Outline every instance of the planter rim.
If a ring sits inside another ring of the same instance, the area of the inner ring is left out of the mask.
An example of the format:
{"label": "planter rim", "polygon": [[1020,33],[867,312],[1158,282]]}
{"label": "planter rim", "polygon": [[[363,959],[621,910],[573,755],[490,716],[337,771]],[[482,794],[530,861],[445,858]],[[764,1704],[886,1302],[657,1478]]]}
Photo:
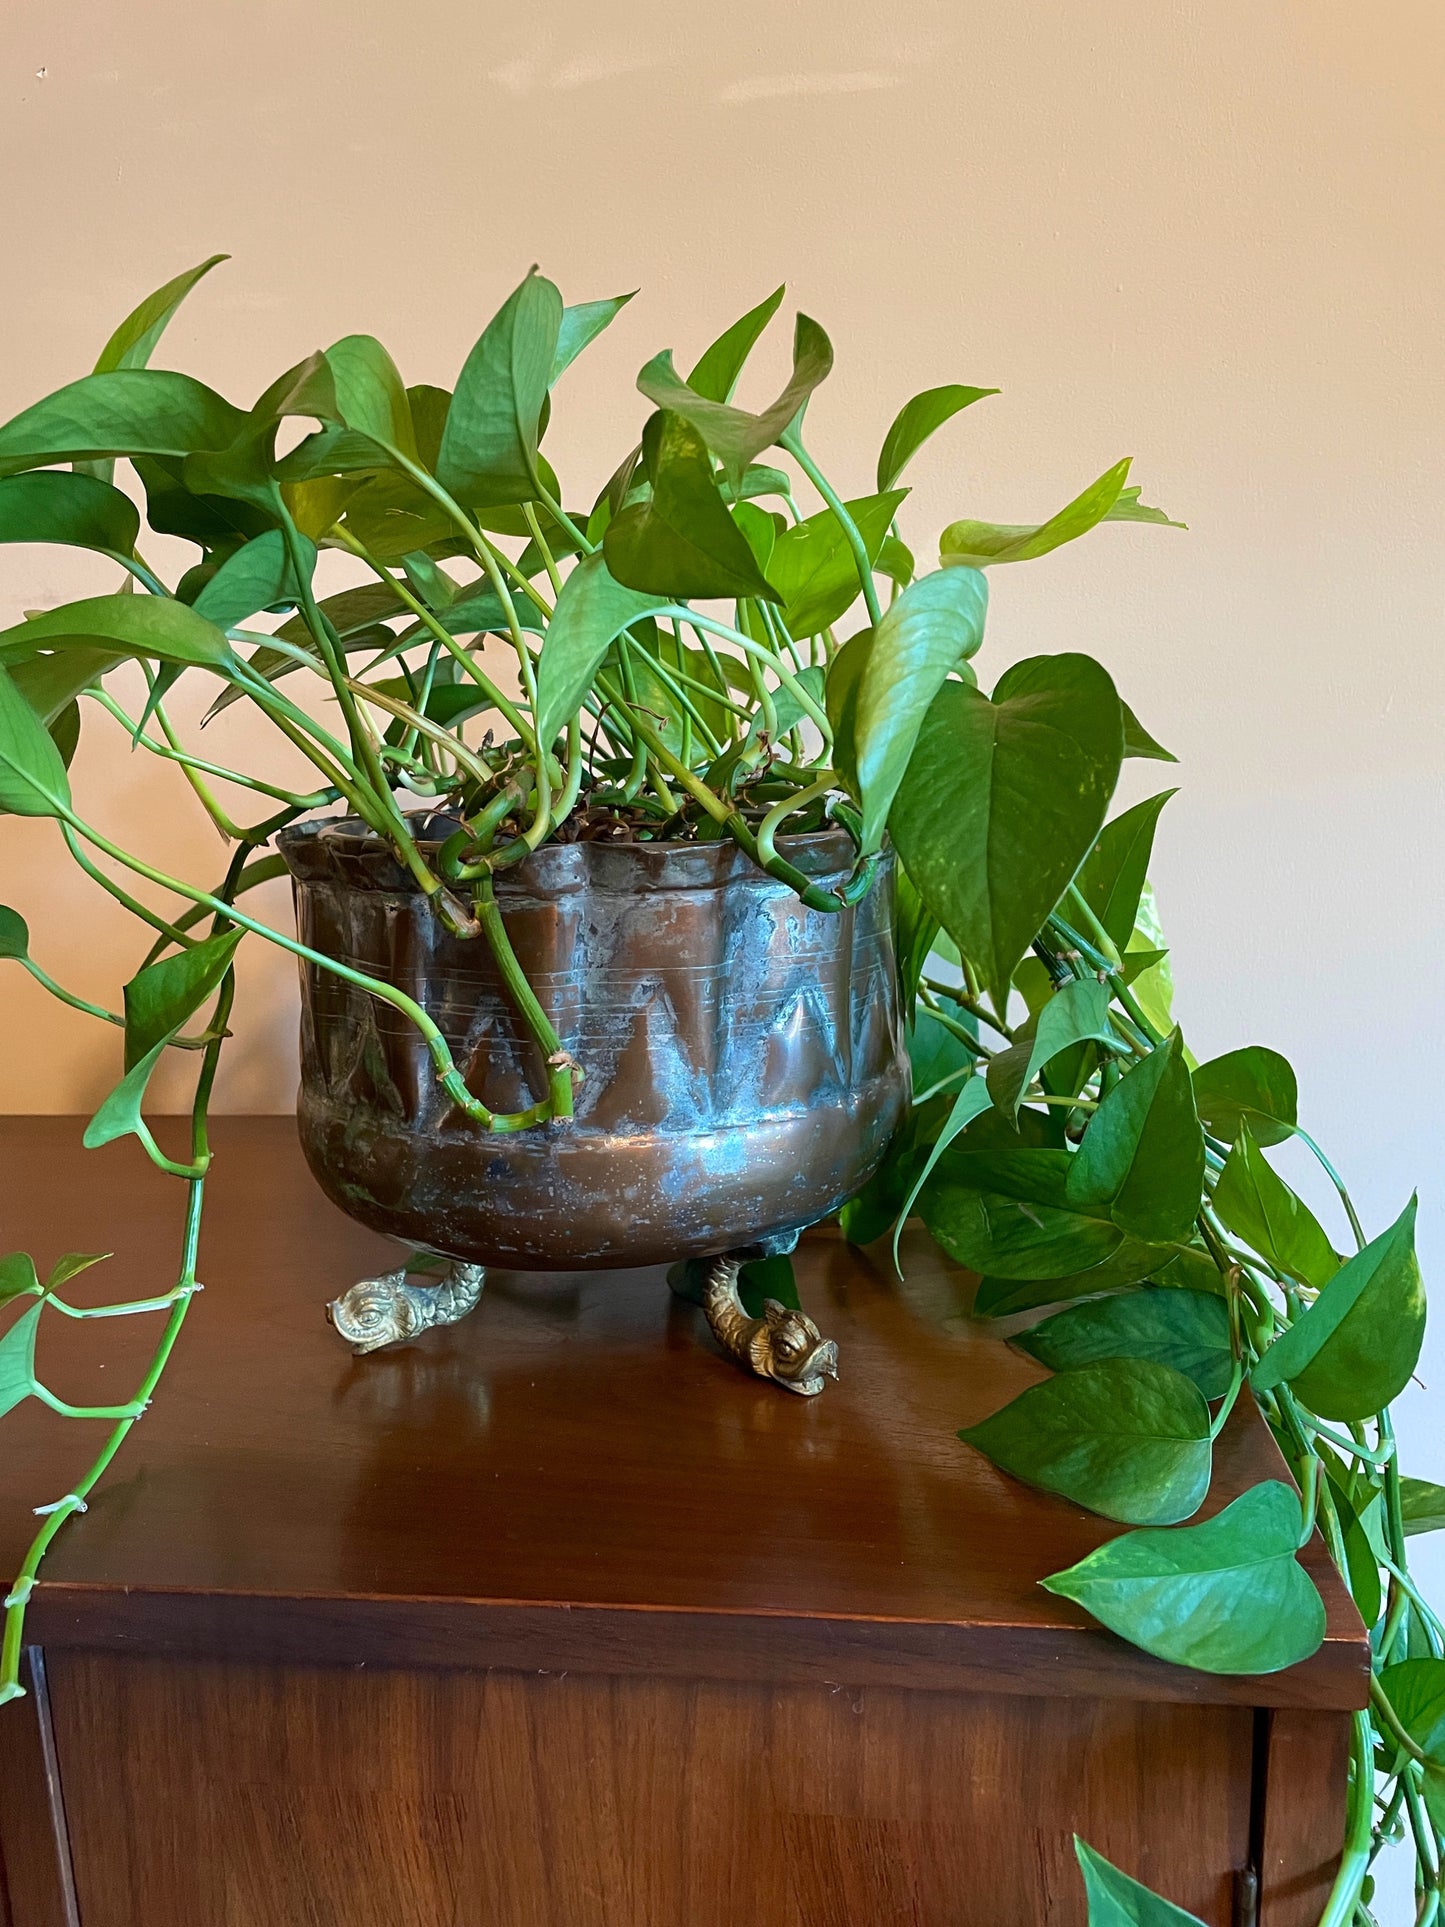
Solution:
{"label": "planter rim", "polygon": [[[499,897],[544,895],[550,897],[587,889],[613,894],[748,885],[764,891],[790,894],[789,886],[764,873],[733,839],[701,843],[654,843],[639,841],[547,843],[512,869],[501,872],[495,881]],[[333,881],[354,888],[420,895],[420,887],[379,835],[356,816],[316,818],[290,825],[275,836],[275,846],[295,879],[307,882]],[[844,829],[831,828],[777,839],[792,863],[812,880],[841,881],[851,872],[855,847]],[[460,821],[441,812],[418,812],[416,841],[423,852],[436,851]]]}

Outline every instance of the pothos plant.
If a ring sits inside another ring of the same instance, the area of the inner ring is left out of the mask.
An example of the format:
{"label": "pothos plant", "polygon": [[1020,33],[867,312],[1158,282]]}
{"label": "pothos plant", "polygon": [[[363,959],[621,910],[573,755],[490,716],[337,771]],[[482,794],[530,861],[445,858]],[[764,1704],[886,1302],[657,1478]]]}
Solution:
{"label": "pothos plant", "polygon": [[[406,384],[378,340],[353,335],[287,371],[246,411],[188,375],[147,365],[170,316],[215,259],[163,286],[119,326],[92,372],[0,427],[0,542],[65,544],[109,558],[123,574],[115,591],[36,613],[0,634],[0,810],[48,822],[87,877],[144,925],[151,942],[114,1011],[88,1003],[49,976],[17,911],[0,908],[0,951],[57,996],[123,1033],[123,1075],[85,1130],[88,1147],[129,1135],[189,1192],[177,1282],[136,1303],[74,1306],[65,1287],[91,1257],[65,1256],[42,1278],[28,1254],[1,1263],[0,1414],[27,1398],[112,1425],[100,1454],[43,1518],[6,1601],[0,1698],[16,1697],[25,1605],[54,1534],[85,1502],[154,1392],[196,1290],[209,1102],[232,1008],[236,946],[249,934],[338,974],[393,1006],[424,1035],[442,1087],[483,1133],[566,1127],[579,1077],[511,950],[493,880],[551,838],[730,839],[823,915],[860,900],[889,841],[899,854],[897,949],[913,1060],[914,1104],[883,1168],[842,1215],[850,1239],[892,1238],[916,1211],[948,1253],[981,1275],[979,1314],[1036,1321],[1013,1338],[1052,1374],[963,1437],[1005,1470],[1132,1528],[1046,1584],[1149,1653],[1211,1672],[1265,1673],[1304,1659],[1323,1638],[1324,1606],[1295,1554],[1318,1526],[1372,1633],[1371,1708],[1356,1719],[1345,1850],[1325,1922],[1369,1920],[1370,1864],[1384,1841],[1407,1832],[1417,1850],[1421,1921],[1439,1909],[1445,1810],[1445,1629],[1408,1574],[1407,1535],[1445,1524],[1445,1491],[1402,1476],[1388,1409],[1416,1365],[1426,1319],[1409,1206],[1369,1239],[1335,1170],[1299,1125],[1291,1067],[1262,1046],[1196,1065],[1172,1019],[1169,963],[1146,877],[1164,793],[1107,818],[1123,758],[1170,760],[1088,655],[1040,655],[979,686],[988,569],[1042,556],[1107,521],[1164,522],[1117,463],[1042,525],[956,520],[941,533],[939,567],[922,573],[900,530],[904,471],[933,432],[995,390],[946,385],[910,399],[884,436],[870,493],[845,498],[808,450],[804,414],[833,362],[828,336],[800,314],[787,384],[757,412],[731,398],[782,289],[726,329],[683,378],[663,352],[637,378],[652,412],[590,509],[571,505],[542,448],[555,385],[628,297],[570,305],[534,270],[483,331],[451,390]],[[394,986],[312,950],[242,907],[252,887],[283,872],[267,842],[290,821],[332,805],[359,818],[396,853],[450,931],[489,947],[548,1072],[528,1109],[496,1115],[469,1089],[431,1015]],[[222,876],[203,885],[167,875],[78,814],[68,779],[85,716],[99,709],[187,782],[230,850]],[[151,1313],[165,1321],[135,1398],[115,1406],[70,1407],[37,1376],[36,1336],[55,1319]],[[221,764],[178,730],[169,699],[183,676],[215,687],[209,714],[243,701],[284,739],[305,777],[293,788]],[[1298,1481],[1260,1484],[1200,1525],[1214,1439],[1248,1386]],[[167,1156],[142,1116],[148,1080],[166,1051],[195,1053],[189,1155]],[[1269,1150],[1298,1135],[1337,1187],[1355,1250],[1348,1258],[1270,1163]],[[1092,1922],[1187,1920],[1080,1843]],[[833,890],[789,862],[787,836],[830,822],[852,837],[854,868]],[[139,546],[142,501],[149,530],[192,545],[192,564],[168,583]],[[353,583],[321,596],[314,582],[320,550],[352,559]],[[442,845],[418,842],[409,804],[457,823]],[[238,824],[215,792],[218,781],[258,797],[258,820]]]}

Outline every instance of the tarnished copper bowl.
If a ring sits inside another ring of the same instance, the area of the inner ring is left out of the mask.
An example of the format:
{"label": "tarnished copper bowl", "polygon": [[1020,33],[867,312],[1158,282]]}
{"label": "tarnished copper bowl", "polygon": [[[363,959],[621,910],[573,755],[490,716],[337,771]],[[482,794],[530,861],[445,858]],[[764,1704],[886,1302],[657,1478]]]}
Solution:
{"label": "tarnished copper bowl", "polygon": [[[445,1097],[421,1038],[393,1008],[316,966],[303,966],[301,1139],[313,1173],[342,1210],[376,1229],[458,1260],[523,1269],[609,1268],[714,1254],[776,1240],[835,1211],[874,1171],[905,1107],[908,1075],[894,968],[890,864],[861,905],[832,915],[810,911],[730,842],[666,845],[583,842],[545,847],[498,880],[497,899],[519,960],[567,1049],[584,1070],[574,1119],[505,1136],[488,1135]],[[294,879],[299,931],[307,945],[404,989],[440,1026],[472,1091],[493,1111],[524,1109],[545,1089],[544,1064],[509,1002],[484,939],[450,936],[386,846],[354,819],[298,824],[277,839]],[[790,862],[827,885],[847,875],[853,850],[841,831],[785,839]]]}

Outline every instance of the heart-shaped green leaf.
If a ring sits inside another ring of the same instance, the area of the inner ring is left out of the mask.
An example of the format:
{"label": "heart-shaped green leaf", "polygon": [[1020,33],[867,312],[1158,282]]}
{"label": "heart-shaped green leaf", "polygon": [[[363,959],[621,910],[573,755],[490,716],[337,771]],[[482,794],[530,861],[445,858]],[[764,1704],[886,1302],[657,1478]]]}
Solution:
{"label": "heart-shaped green leaf", "polygon": [[931,1234],[952,1257],[979,1274],[1030,1281],[1064,1278],[1100,1265],[1124,1244],[1124,1233],[1107,1214],[1074,1208],[1066,1192],[1071,1155],[1061,1150],[1036,1148],[1012,1153],[960,1154],[956,1146],[942,1160],[920,1199],[920,1212]]}
{"label": "heart-shaped green leaf", "polygon": [[141,1125],[142,1106],[150,1077],[167,1044],[162,1039],[128,1069],[122,1079],[108,1094],[87,1125],[81,1141],[86,1149],[98,1148],[127,1135],[137,1133]]}
{"label": "heart-shaped green leaf", "polygon": [[[1065,655],[1024,660],[1006,672],[989,700],[976,690],[947,683],[939,690],[921,730],[888,823],[906,868],[930,909],[979,970],[999,1010],[1004,1008],[1012,974],[1098,835],[1122,758],[1122,728],[1117,694],[1106,670],[1087,656]],[[891,614],[937,577],[925,577],[894,604]],[[890,708],[909,704],[906,686],[893,697],[877,692]],[[855,704],[860,744],[866,691],[860,687]]]}
{"label": "heart-shaped green leaf", "polygon": [[1401,1499],[1404,1528],[1407,1536],[1445,1529],[1445,1487],[1432,1482],[1404,1476],[1401,1481]]}
{"label": "heart-shaped green leaf", "polygon": [[1297,1120],[1298,1091],[1294,1070],[1282,1055],[1264,1046],[1237,1049],[1199,1066],[1193,1075],[1196,1108],[1204,1125],[1218,1137],[1232,1143],[1246,1125],[1257,1146],[1276,1144],[1290,1137]]}
{"label": "heart-shaped green leaf", "polygon": [[1138,488],[1125,488],[1131,460],[1126,458],[1107,471],[1043,525],[1002,525],[966,520],[951,523],[940,538],[941,558],[945,566],[968,565],[980,568],[1002,563],[1035,559],[1079,537],[1106,520],[1140,521],[1181,527],[1161,511],[1140,505]]}
{"label": "heart-shaped green leaf", "polygon": [[0,812],[26,816],[61,816],[68,808],[72,797],[62,755],[40,718],[5,670],[0,669]]}
{"label": "heart-shaped green leaf", "polygon": [[[270,530],[252,539],[228,558],[202,588],[191,606],[218,630],[225,631],[280,603],[294,604],[302,592],[287,541],[280,531]],[[308,574],[315,568],[316,553],[314,545],[304,537],[297,538]]]}
{"label": "heart-shaped green leaf", "polygon": [[1088,1927],[1204,1927],[1196,1917],[1156,1894],[1115,1867],[1076,1835],[1074,1839],[1075,1852],[1084,1878],[1088,1905]]}
{"label": "heart-shaped green leaf", "polygon": [[1163,807],[1177,791],[1170,790],[1145,800],[1105,824],[1074,880],[1084,898],[1104,926],[1117,949],[1123,952],[1132,934],[1148,870],[1158,818]]}
{"label": "heart-shaped green leaf", "polygon": [[831,370],[833,355],[828,337],[818,324],[800,312],[796,321],[793,374],[777,399],[766,409],[754,415],[703,393],[680,378],[673,365],[671,351],[663,351],[640,371],[637,382],[639,390],[658,407],[688,421],[723,467],[730,481],[737,484],[748,464],[778,441]]}
{"label": "heart-shaped green leaf", "polygon": [[108,340],[95,365],[95,373],[100,374],[119,369],[144,368],[167,325],[189,292],[215,267],[230,258],[227,254],[217,254],[173,278],[145,298],[119,325]]}
{"label": "heart-shaped green leaf", "polygon": [[1445,1660],[1423,1656],[1383,1668],[1379,1683],[1406,1732],[1425,1755],[1422,1790],[1426,1808],[1436,1829],[1445,1833]]}
{"label": "heart-shaped green leaf", "polygon": [[623,295],[565,307],[562,314],[548,385],[554,384],[567,367],[605,330],[634,296],[634,291]]}
{"label": "heart-shaped green leaf", "polygon": [[124,988],[125,1037],[125,1063],[127,1072],[170,1039],[220,984],[244,932],[234,928],[144,967]]}
{"label": "heart-shaped green leaf", "polygon": [[0,1305],[24,1295],[39,1295],[42,1289],[32,1258],[27,1253],[17,1252],[0,1256]]}
{"label": "heart-shaped green leaf", "polygon": [[99,683],[105,673],[126,658],[124,652],[98,647],[76,646],[61,648],[14,665],[9,672],[15,686],[54,736],[60,719],[70,710],[80,692]]}
{"label": "heart-shaped green leaf", "polygon": [[781,284],[773,293],[731,325],[706,350],[688,377],[688,385],[696,395],[720,403],[729,402],[751,350],[779,308],[786,290]]}
{"label": "heart-shaped green leaf", "polygon": [[1053,1371],[1060,1371],[1110,1358],[1146,1359],[1165,1365],[1191,1379],[1206,1399],[1222,1398],[1231,1383],[1233,1367],[1228,1311],[1224,1299],[1215,1293],[1154,1287],[1070,1306],[1014,1338],[1013,1343]]}
{"label": "heart-shaped green leaf", "polygon": [[[939,571],[912,584],[890,605],[862,650],[851,705],[852,752],[863,815],[862,841],[865,852],[880,848],[890,813],[913,757],[927,740],[949,741],[949,720],[957,714],[957,733],[965,733],[975,704],[986,700],[962,684],[947,689],[946,678],[976,653],[982,642],[987,602],[986,580],[975,572],[949,574]],[[905,851],[904,861],[926,901],[930,891]],[[937,728],[933,727],[936,698],[944,709]],[[966,846],[960,854],[965,864],[970,854]]]}
{"label": "heart-shaped green leaf", "polygon": [[27,409],[0,428],[0,476],[68,461],[135,455],[184,457],[195,450],[221,448],[239,431],[245,419],[241,411],[200,382],[181,374],[132,368],[83,377]]}
{"label": "heart-shaped green leaf", "polygon": [[[784,600],[783,617],[790,634],[799,640],[818,633],[842,618],[861,590],[855,555],[833,510],[827,509],[786,530],[776,541],[769,559],[761,565]],[[876,557],[893,517],[908,491],[896,490],[858,499],[844,504],[863,539],[870,561]]]}
{"label": "heart-shaped green leaf", "polygon": [[1255,1485],[1208,1521],[1168,1531],[1148,1530],[1130,1532],[1097,1549],[1078,1564],[1041,1582],[1047,1591],[1075,1601],[1116,1634],[1163,1660],[1217,1674],[1270,1674],[1297,1663],[1316,1651],[1325,1637],[1325,1608],[1317,1589],[1295,1557],[1303,1522],[1298,1495],[1276,1480]]}
{"label": "heart-shaped green leaf", "polygon": [[1309,1410],[1326,1419],[1354,1421],[1369,1417],[1392,1402],[1407,1385],[1418,1361],[1426,1323],[1425,1296],[1414,1245],[1416,1201],[1413,1197],[1394,1224],[1341,1267],[1309,1308],[1273,1342],[1255,1367],[1251,1378],[1257,1390],[1268,1390],[1286,1381]]}
{"label": "heart-shaped green leaf", "polygon": [[949,384],[921,392],[906,403],[895,418],[884,440],[878,461],[877,486],[880,491],[892,488],[913,456],[939,427],[974,402],[1000,392],[996,389]]}
{"label": "heart-shaped green leaf", "polygon": [[939,1134],[898,1210],[893,1226],[892,1253],[895,1270],[902,1276],[899,1254],[899,1241],[904,1226],[940,1158],[965,1128],[990,1107],[992,1101],[985,1080],[973,1075],[962,1084],[954,1097]]}
{"label": "heart-shaped green leaf", "polygon": [[1137,1525],[1171,1525],[1194,1514],[1208,1491],[1212,1454],[1209,1410],[1197,1387],[1179,1372],[1149,1360],[1113,1357],[1067,1371],[1029,1388],[992,1417],[958,1434],[1011,1475],[1070,1499],[1106,1517]]}
{"label": "heart-shaped green leaf", "polygon": [[37,1331],[43,1305],[38,1302],[18,1318],[0,1337],[0,1419],[6,1415],[37,1389],[34,1361]]}
{"label": "heart-shaped green leaf", "polygon": [[131,555],[139,530],[139,513],[130,499],[105,481],[88,474],[59,470],[43,470],[0,479],[0,543],[54,543]]}
{"label": "heart-shaped green leaf", "polygon": [[708,452],[696,430],[682,417],[666,412],[651,419],[644,433],[644,450],[651,482],[651,495],[616,515],[606,529],[602,548],[613,579],[629,588],[673,600],[695,597],[757,597],[778,601],[778,595],[757,568],[751,549],[719,492]]}
{"label": "heart-shaped green leaf", "polygon": [[43,648],[100,647],[136,657],[225,669],[235,660],[229,644],[221,630],[185,604],[163,597],[117,594],[89,598],[61,606],[0,633],[0,661],[26,661]]}
{"label": "heart-shaped green leaf", "polygon": [[1318,1221],[1300,1198],[1277,1176],[1257,1144],[1247,1123],[1240,1124],[1231,1150],[1215,1187],[1214,1208],[1223,1221],[1239,1238],[1282,1272],[1311,1287],[1322,1288],[1339,1271],[1340,1261]]}
{"label": "heart-shaped green leaf", "polygon": [[408,396],[401,376],[385,346],[372,336],[362,334],[345,337],[324,352],[331,373],[338,412],[345,426],[398,449],[404,455],[415,462],[418,453]]}
{"label": "heart-shaped green leaf", "polygon": [[1121,700],[1124,728],[1124,754],[1126,759],[1133,758],[1176,763],[1178,759],[1154,739],[1143,727],[1129,705]]}
{"label": "heart-shaped green leaf", "polygon": [[539,740],[547,746],[577,711],[612,643],[628,626],[662,605],[667,598],[625,587],[612,577],[603,553],[596,552],[580,561],[565,581],[541,649],[537,667],[537,716]]}
{"label": "heart-shaped green leaf", "polygon": [[538,442],[541,418],[561,334],[563,303],[556,286],[533,270],[503,305],[474,346],[459,376],[446,421],[437,461],[437,478],[458,499],[474,505],[510,504],[538,499]]}
{"label": "heart-shaped green leaf", "polygon": [[8,906],[0,905],[0,959],[22,961],[28,957],[29,933],[25,920],[18,912]]}
{"label": "heart-shaped green leaf", "polygon": [[1100,1261],[1083,1270],[1055,1277],[1015,1278],[984,1274],[975,1295],[974,1310],[978,1316],[1005,1318],[1021,1312],[1122,1290],[1145,1279],[1162,1279],[1177,1255],[1177,1247],[1155,1246],[1125,1237]]}
{"label": "heart-shaped green leaf", "polygon": [[1093,978],[1066,983],[1046,1002],[1032,1023],[1031,1033],[991,1060],[987,1070],[988,1088],[999,1111],[1010,1119],[1016,1118],[1023,1096],[1039,1072],[1062,1052],[1083,1041],[1118,1042],[1109,1019],[1110,994],[1106,987]]}
{"label": "heart-shaped green leaf", "polygon": [[1077,1208],[1104,1210],[1127,1233],[1158,1244],[1187,1238],[1200,1208],[1204,1169],[1204,1146],[1177,1029],[1122,1077],[1100,1102],[1070,1167],[1067,1189],[1069,1201]]}

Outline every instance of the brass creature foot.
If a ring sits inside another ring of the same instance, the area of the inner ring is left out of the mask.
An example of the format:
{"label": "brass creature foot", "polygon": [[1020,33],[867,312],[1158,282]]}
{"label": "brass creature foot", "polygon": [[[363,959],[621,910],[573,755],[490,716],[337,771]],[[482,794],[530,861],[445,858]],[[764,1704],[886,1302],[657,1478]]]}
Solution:
{"label": "brass creature foot", "polygon": [[362,1279],[326,1307],[327,1317],[340,1336],[360,1355],[388,1345],[409,1342],[431,1327],[457,1322],[479,1304],[486,1273],[481,1265],[456,1261],[434,1285],[411,1280],[405,1267],[373,1279]]}
{"label": "brass creature foot", "polygon": [[702,1303],[711,1330],[725,1352],[751,1372],[806,1397],[821,1393],[828,1378],[838,1378],[837,1351],[834,1341],[823,1339],[815,1323],[800,1311],[789,1309],[772,1299],[765,1300],[762,1318],[749,1317],[738,1293],[738,1275],[749,1254],[725,1254],[710,1261],[704,1281]]}

